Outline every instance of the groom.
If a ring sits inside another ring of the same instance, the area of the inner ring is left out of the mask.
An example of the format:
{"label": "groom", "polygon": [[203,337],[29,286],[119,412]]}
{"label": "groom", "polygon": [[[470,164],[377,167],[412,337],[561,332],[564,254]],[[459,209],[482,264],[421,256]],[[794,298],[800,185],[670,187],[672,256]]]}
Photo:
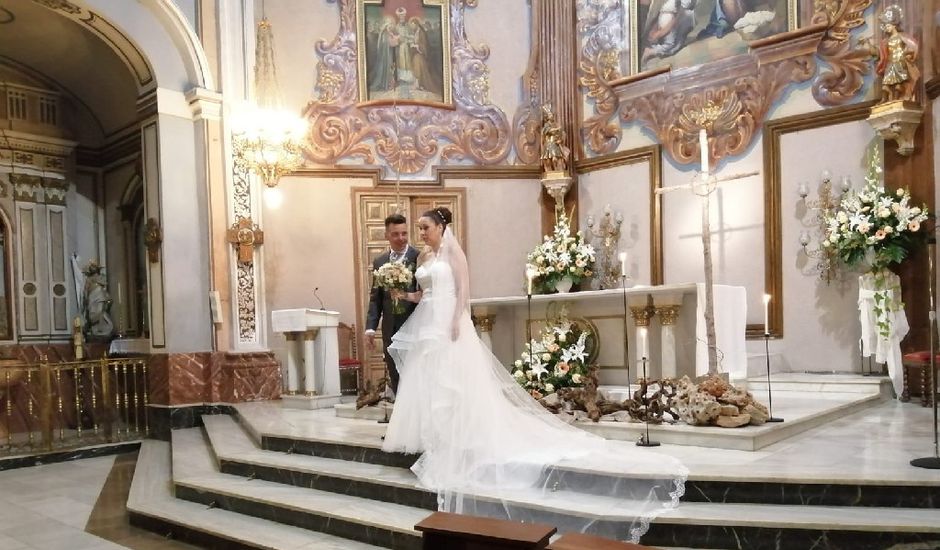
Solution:
{"label": "groom", "polygon": [[[399,377],[394,361],[387,351],[393,335],[399,330],[414,310],[416,304],[403,300],[404,313],[393,314],[393,301],[388,291],[374,284],[371,292],[366,324],[365,339],[369,351],[375,351],[375,333],[381,320],[382,339],[385,351],[384,357],[387,366],[392,390],[397,393]],[[406,218],[400,214],[392,214],[385,219],[385,236],[389,244],[389,250],[375,258],[372,270],[376,270],[386,263],[395,262],[404,263],[414,273],[419,253],[416,249],[408,244],[408,227]],[[416,283],[413,279],[411,286],[405,291],[413,293],[416,289]]]}

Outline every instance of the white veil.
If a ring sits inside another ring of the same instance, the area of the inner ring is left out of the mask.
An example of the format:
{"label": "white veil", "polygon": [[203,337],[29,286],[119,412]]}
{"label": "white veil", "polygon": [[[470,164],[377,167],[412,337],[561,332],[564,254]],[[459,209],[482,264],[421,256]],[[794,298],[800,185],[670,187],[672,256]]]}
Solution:
{"label": "white veil", "polygon": [[475,334],[469,315],[469,275],[466,257],[451,230],[447,228],[431,272],[431,289],[421,301],[431,311],[417,312],[402,329],[403,342],[397,333],[393,353],[404,376],[420,375],[427,394],[421,397],[430,402],[430,419],[421,436],[424,452],[413,468],[423,486],[438,492],[439,509],[457,513],[555,525],[562,532],[586,532],[612,538],[637,542],[653,517],[676,506],[684,491],[687,469],[675,459],[626,442],[608,441],[561,421],[531,397]]}

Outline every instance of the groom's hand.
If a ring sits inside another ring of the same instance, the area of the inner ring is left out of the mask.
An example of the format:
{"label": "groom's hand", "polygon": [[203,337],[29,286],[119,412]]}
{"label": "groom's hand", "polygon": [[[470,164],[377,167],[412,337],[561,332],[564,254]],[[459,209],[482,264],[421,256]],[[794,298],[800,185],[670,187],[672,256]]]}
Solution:
{"label": "groom's hand", "polygon": [[365,335],[365,342],[367,347],[370,352],[375,352],[375,332],[366,332]]}

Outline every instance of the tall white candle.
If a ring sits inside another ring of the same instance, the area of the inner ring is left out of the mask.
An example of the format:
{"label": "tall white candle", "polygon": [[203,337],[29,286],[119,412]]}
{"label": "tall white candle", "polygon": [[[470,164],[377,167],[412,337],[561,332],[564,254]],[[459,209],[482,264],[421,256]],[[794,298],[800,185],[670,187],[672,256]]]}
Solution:
{"label": "tall white candle", "polygon": [[123,293],[122,286],[120,281],[118,281],[117,284],[117,294],[118,302],[119,304],[123,303]]}
{"label": "tall white candle", "polygon": [[527,294],[531,296],[533,289],[533,280],[535,276],[535,271],[531,265],[527,266],[525,274],[527,279]]}
{"label": "tall white candle", "polygon": [[648,358],[648,331],[647,327],[640,327],[638,331],[639,333],[640,346],[641,358]]}
{"label": "tall white candle", "polygon": [[707,134],[706,130],[704,128],[699,131],[699,139],[701,155],[701,172],[708,175],[710,171],[709,162],[709,154]]}
{"label": "tall white candle", "polygon": [[764,310],[764,333],[769,335],[769,304],[771,300],[771,294],[765,294],[763,298]]}
{"label": "tall white candle", "polygon": [[619,253],[619,258],[621,266],[621,275],[626,277],[627,273],[627,254],[628,253],[624,252]]}

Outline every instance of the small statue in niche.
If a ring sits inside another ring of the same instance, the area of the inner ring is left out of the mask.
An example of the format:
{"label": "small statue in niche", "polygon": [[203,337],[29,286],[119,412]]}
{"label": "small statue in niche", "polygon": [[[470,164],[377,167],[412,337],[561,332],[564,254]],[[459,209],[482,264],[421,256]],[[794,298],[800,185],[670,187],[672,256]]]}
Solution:
{"label": "small statue in niche", "polygon": [[871,48],[873,53],[878,59],[876,70],[882,79],[882,103],[898,101],[915,102],[916,86],[921,77],[917,62],[919,46],[916,40],[899,29],[903,13],[899,5],[889,5],[879,17],[884,37],[878,49]]}
{"label": "small statue in niche", "polygon": [[544,173],[556,172],[567,173],[570,150],[564,144],[565,132],[557,122],[550,105],[542,105],[541,148],[540,159]]}

